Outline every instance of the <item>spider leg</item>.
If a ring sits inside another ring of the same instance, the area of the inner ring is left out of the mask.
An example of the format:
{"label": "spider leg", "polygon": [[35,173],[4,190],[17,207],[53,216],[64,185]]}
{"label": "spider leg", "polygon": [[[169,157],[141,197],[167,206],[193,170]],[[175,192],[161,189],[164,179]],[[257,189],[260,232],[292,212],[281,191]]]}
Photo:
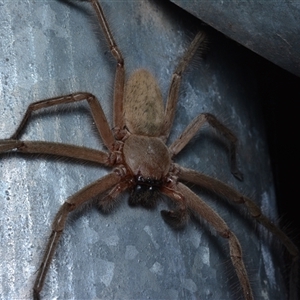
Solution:
{"label": "spider leg", "polygon": [[165,120],[163,129],[161,134],[164,141],[166,141],[170,133],[176,111],[176,107],[178,98],[180,85],[182,77],[182,74],[185,70],[194,55],[199,48],[201,44],[205,41],[205,35],[203,32],[199,32],[195,37],[189,47],[180,61],[173,74],[171,84],[169,89],[167,102],[165,112]]}
{"label": "spider leg", "polygon": [[230,166],[231,172],[235,177],[241,181],[243,180],[243,174],[238,170],[236,158],[236,151],[238,139],[228,128],[218,121],[216,117],[208,113],[202,113],[196,117],[187,127],[184,131],[172,144],[169,148],[171,153],[172,157],[179,153],[195,135],[199,131],[203,125],[207,122],[221,134],[230,142]]}
{"label": "spider leg", "polygon": [[278,238],[285,247],[291,256],[292,260],[289,278],[290,282],[290,294],[289,299],[298,299],[298,283],[299,261],[299,250],[295,245],[282,230],[281,230],[263,214],[260,208],[250,199],[240,193],[228,185],[216,179],[206,175],[200,173],[193,170],[181,167],[175,163],[175,167],[178,171],[177,177],[181,181],[185,181],[190,182],[196,184],[201,187],[213,192],[237,204],[244,204],[252,217],[254,218],[262,225]]}
{"label": "spider leg", "polygon": [[104,152],[94,149],[73,145],[41,141],[31,141],[9,140],[0,140],[0,153],[12,150],[16,150],[21,153],[42,154],[56,155],[56,156],[72,158],[92,162],[99,163],[103,165],[109,166],[113,165],[109,162],[110,160],[110,155]]}
{"label": "spider leg", "polygon": [[[229,228],[223,219],[210,207],[200,198],[195,194],[187,187],[181,183],[177,183],[177,192],[184,196],[187,208],[196,216],[199,216],[208,222],[217,232],[220,236],[228,240],[231,260],[234,267],[244,293],[245,300],[254,300],[247,272],[243,261],[242,254],[242,250],[239,242],[237,238],[234,234]],[[177,204],[178,199],[169,195],[170,198]]]}
{"label": "spider leg", "polygon": [[85,187],[76,193],[67,200],[61,207],[56,215],[52,225],[52,232],[48,241],[42,262],[37,275],[36,280],[34,284],[33,290],[34,300],[40,299],[40,292],[44,284],[45,278],[48,271],[60,237],[65,227],[65,224],[69,213],[77,208],[92,198],[110,189],[119,183],[122,177],[116,173],[118,172],[113,172]]}
{"label": "spider leg", "polygon": [[117,202],[117,197],[122,193],[126,191],[131,185],[131,183],[127,181],[122,181],[111,189],[108,194],[99,201],[98,204],[100,208],[104,213],[108,213],[109,212],[113,209]]}
{"label": "spider leg", "polygon": [[161,211],[161,215],[165,222],[175,228],[180,228],[186,224],[188,220],[188,218],[187,205],[185,197],[177,190],[177,186],[176,184],[176,188],[173,183],[171,188],[163,186],[160,191],[162,193],[171,199],[173,199],[176,205],[176,209],[170,211],[164,210]]}
{"label": "spider leg", "polygon": [[111,131],[104,113],[100,104],[95,96],[89,93],[78,92],[78,93],[71,94],[59,97],[51,98],[35,102],[29,105],[25,114],[20,124],[14,134],[9,139],[17,139],[21,132],[24,128],[32,112],[41,109],[63,104],[71,103],[86,100],[90,107],[93,118],[99,133],[104,143],[108,149],[112,151],[114,148],[115,140],[113,135]]}
{"label": "spider leg", "polygon": [[123,114],[123,103],[124,91],[125,75],[124,60],[122,55],[114,39],[102,9],[100,5],[97,0],[89,0],[95,11],[111,52],[113,56],[117,61],[117,65],[115,77],[114,90],[114,101],[113,110],[114,114],[113,119],[113,125],[115,129],[119,130],[123,129],[124,125]]}

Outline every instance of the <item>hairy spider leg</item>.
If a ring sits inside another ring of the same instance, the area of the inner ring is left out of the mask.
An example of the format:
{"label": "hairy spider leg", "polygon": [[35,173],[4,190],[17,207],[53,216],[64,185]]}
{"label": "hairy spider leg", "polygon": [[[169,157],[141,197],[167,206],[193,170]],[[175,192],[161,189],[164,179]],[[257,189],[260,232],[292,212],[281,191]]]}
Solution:
{"label": "hairy spider leg", "polygon": [[[254,300],[247,272],[243,261],[242,254],[242,249],[239,242],[237,238],[234,234],[229,228],[223,219],[208,205],[198,196],[195,194],[187,187],[180,182],[176,184],[175,191],[183,196],[186,202],[187,207],[190,213],[200,217],[208,222],[218,233],[222,237],[227,239],[229,244],[230,256],[237,275],[239,279],[244,294],[245,300]],[[178,205],[178,197],[175,196],[175,192],[171,193],[168,193],[168,197],[173,200],[176,205]]]}
{"label": "hairy spider leg", "polygon": [[178,154],[188,143],[196,134],[206,122],[214,128],[227,139],[230,143],[230,168],[231,172],[237,179],[241,181],[243,180],[243,176],[242,172],[238,169],[237,164],[237,160],[236,156],[237,150],[237,144],[238,140],[236,136],[226,127],[213,115],[208,113],[201,113],[190,123],[184,131],[172,144],[169,148],[170,152],[172,153],[172,157]]}
{"label": "hairy spider leg", "polygon": [[123,114],[123,101],[124,95],[125,73],[124,60],[122,55],[114,39],[103,11],[97,0],[89,0],[91,3],[96,13],[106,39],[113,57],[116,59],[117,65],[115,77],[114,93],[113,116],[113,126],[117,132],[123,129],[124,125]]}
{"label": "hairy spider leg", "polygon": [[44,284],[45,278],[48,271],[60,237],[64,229],[67,218],[70,212],[76,209],[83,204],[92,198],[112,188],[118,184],[121,180],[121,176],[117,172],[113,172],[98,180],[85,187],[73,195],[62,205],[57,214],[52,224],[52,232],[49,239],[44,256],[35,281],[33,289],[34,299],[39,300],[40,298],[40,292]]}
{"label": "hairy spider leg", "polygon": [[35,102],[29,105],[25,114],[17,129],[10,139],[17,139],[23,129],[26,125],[33,111],[58,105],[77,102],[86,100],[90,107],[93,119],[95,123],[99,133],[105,145],[110,151],[114,151],[115,139],[111,131],[105,115],[101,106],[97,98],[93,95],[89,93],[79,92],[63,96],[51,98]]}
{"label": "hairy spider leg", "polygon": [[291,264],[289,274],[289,279],[290,285],[289,290],[290,292],[289,299],[294,300],[298,300],[299,256],[299,251],[295,244],[289,239],[287,235],[265,216],[257,205],[250,199],[237,191],[230,186],[214,178],[187,168],[182,167],[177,164],[173,164],[177,171],[178,180],[193,183],[207,190],[211,191],[236,204],[243,204],[253,218],[278,238],[289,253],[291,257]]}

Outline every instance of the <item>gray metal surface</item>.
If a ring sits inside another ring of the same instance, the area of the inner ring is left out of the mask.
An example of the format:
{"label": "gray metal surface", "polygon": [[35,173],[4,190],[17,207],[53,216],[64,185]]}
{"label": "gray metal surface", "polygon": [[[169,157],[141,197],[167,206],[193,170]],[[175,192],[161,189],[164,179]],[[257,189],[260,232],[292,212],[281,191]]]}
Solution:
{"label": "gray metal surface", "polygon": [[182,0],[170,0],[179,6],[226,35],[241,44],[263,57],[294,74],[300,77],[300,42],[299,38],[300,32],[300,1],[266,0],[244,1],[234,1],[212,0],[214,1],[192,0],[188,1]]}
{"label": "gray metal surface", "polygon": [[[164,204],[152,211],[127,206],[127,195],[123,195],[121,205],[106,216],[94,208],[87,209],[72,217],[65,231],[46,281],[42,296],[46,299],[240,299],[240,289],[230,262],[226,241],[212,234],[206,225],[191,221],[183,231],[173,231],[162,220],[159,213]],[[62,1],[46,1],[0,0],[0,139],[9,137],[14,131],[29,104],[37,100],[78,91],[88,91],[97,95],[109,118],[111,117],[111,98],[115,65],[95,20],[90,22],[90,8],[88,3],[75,2],[71,6]],[[276,218],[275,199],[272,179],[255,81],[250,72],[242,66],[243,58],[233,55],[235,47],[216,33],[212,38],[206,59],[195,63],[185,75],[175,120],[169,143],[175,139],[195,116],[202,112],[211,112],[225,122],[240,137],[239,164],[245,176],[244,183],[237,182],[230,173],[226,148],[208,127],[177,157],[176,162],[214,176],[251,195],[269,217]],[[10,154],[0,156],[0,221],[1,231],[0,254],[0,299],[30,299],[32,287],[54,216],[64,200],[84,186],[107,173],[105,169],[64,160]],[[165,99],[174,68],[193,36],[200,28],[192,17],[174,9],[173,5],[150,1],[103,1],[103,7],[112,27],[117,42],[125,57],[128,74],[135,69],[141,67],[150,69],[158,79]],[[279,258],[270,254],[270,237],[262,239],[263,231],[249,220],[245,213],[219,199],[195,189],[197,193],[217,210],[240,239],[256,299],[285,299],[286,292],[283,282]],[[64,109],[41,114],[33,118],[22,136],[24,140],[44,140],[71,143],[103,149],[85,106],[71,105]]]}

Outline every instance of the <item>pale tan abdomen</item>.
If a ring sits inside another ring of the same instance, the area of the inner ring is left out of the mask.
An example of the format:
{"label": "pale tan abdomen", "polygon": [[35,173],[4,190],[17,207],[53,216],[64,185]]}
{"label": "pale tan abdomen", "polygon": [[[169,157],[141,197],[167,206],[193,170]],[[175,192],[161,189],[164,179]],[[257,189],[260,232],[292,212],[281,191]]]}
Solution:
{"label": "pale tan abdomen", "polygon": [[126,126],[131,133],[148,136],[159,136],[161,132],[164,116],[164,107],[161,92],[156,80],[151,73],[143,69],[139,69],[132,74],[127,82],[125,87],[124,108],[124,118]]}

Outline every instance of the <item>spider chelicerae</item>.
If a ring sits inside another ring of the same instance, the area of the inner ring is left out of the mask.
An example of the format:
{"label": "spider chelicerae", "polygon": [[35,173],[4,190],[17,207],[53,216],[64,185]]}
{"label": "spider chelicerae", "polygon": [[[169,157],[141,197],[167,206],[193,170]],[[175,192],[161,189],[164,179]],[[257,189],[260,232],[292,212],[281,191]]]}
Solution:
{"label": "spider chelicerae", "polygon": [[[156,81],[149,71],[140,69],[133,73],[126,81],[123,58],[114,41],[99,5],[95,1],[91,1],[95,10],[102,21],[101,25],[117,62],[116,80],[115,84],[113,130],[109,126],[101,107],[94,95],[87,93],[79,93],[45,100],[33,103],[29,108],[22,122],[10,139],[1,141],[0,148],[3,152],[12,150],[27,153],[36,153],[49,154],[75,158],[97,163],[114,168],[112,172],[95,183],[81,190],[67,200],[58,213],[54,222],[54,230],[50,238],[44,258],[34,288],[35,298],[39,298],[39,293],[43,285],[45,277],[60,235],[69,212],[74,210],[82,204],[97,195],[106,192],[106,196],[99,203],[103,209],[109,211],[118,195],[127,190],[131,191],[130,204],[135,205],[141,205],[145,207],[153,207],[157,198],[153,191],[166,195],[174,204],[174,209],[170,211],[162,211],[163,218],[174,226],[182,226],[187,222],[189,211],[207,220],[224,238],[228,239],[234,264],[246,299],[252,299],[251,290],[241,256],[241,248],[235,236],[217,214],[212,211],[203,201],[181,182],[187,181],[218,193],[238,203],[245,203],[253,215],[259,215],[261,210],[249,199],[236,192],[228,186],[214,179],[194,171],[183,168],[173,162],[173,157],[183,149],[204,123],[208,123],[227,138],[231,148],[230,157],[232,173],[239,179],[243,178],[236,165],[236,146],[237,140],[233,133],[223,125],[211,114],[202,114],[197,117],[176,141],[167,148],[164,144],[169,136],[175,113],[179,87],[182,73],[196,50],[200,47],[204,40],[204,33],[197,34],[194,40],[174,72],[166,107],[162,105],[162,98]],[[32,111],[60,104],[85,100],[89,103],[94,120],[108,153],[80,147],[43,142],[30,142],[17,140]],[[284,241],[286,236],[266,219],[259,217],[260,221]],[[292,254],[296,256],[298,252],[287,239],[285,244]],[[123,102],[123,94],[124,80],[126,84],[125,97]]]}

